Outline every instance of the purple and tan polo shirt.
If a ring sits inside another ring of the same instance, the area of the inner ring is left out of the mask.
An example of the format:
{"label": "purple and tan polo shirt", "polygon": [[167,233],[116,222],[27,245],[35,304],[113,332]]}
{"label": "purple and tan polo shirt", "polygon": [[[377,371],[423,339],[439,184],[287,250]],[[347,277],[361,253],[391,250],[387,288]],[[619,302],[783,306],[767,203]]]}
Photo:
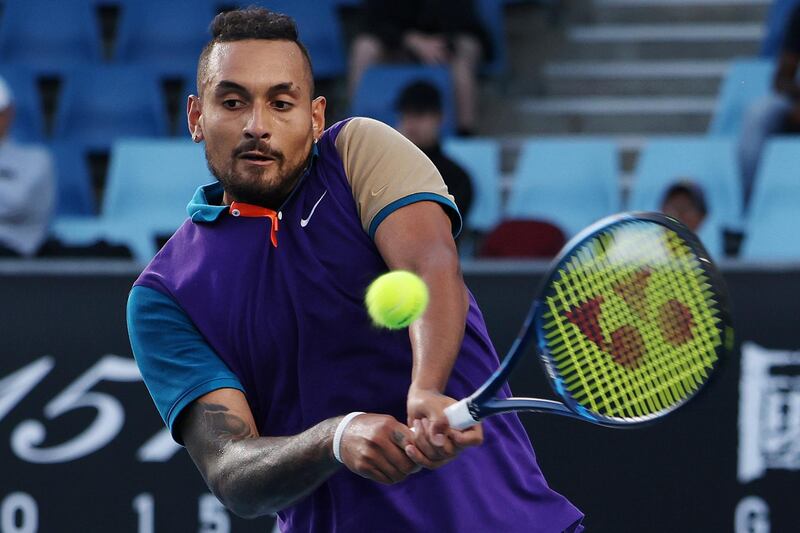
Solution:
{"label": "purple and tan polo shirt", "polygon": [[[221,205],[223,191],[219,183],[200,188],[189,206],[190,216],[135,282],[127,307],[131,345],[145,381],[164,421],[172,429],[181,410],[205,393],[228,386],[244,391],[261,436],[295,435],[324,420],[356,410],[389,414],[404,422],[413,356],[407,332],[373,328],[362,301],[369,282],[388,270],[372,239],[378,226],[392,211],[417,201],[437,201],[451,217],[454,233],[460,229],[460,215],[435,166],[411,143],[390,127],[369,119],[357,118],[332,125],[318,140],[312,162],[293,192],[277,212]],[[391,487],[364,479],[344,467],[304,499],[278,513],[283,532],[530,532],[556,533],[581,530],[582,515],[569,501],[548,487],[538,466],[528,437],[515,414],[489,418],[484,424],[485,444],[465,451],[458,459],[435,471],[424,470]],[[471,294],[463,343],[445,393],[457,399],[474,392],[499,364],[474,298]]]}

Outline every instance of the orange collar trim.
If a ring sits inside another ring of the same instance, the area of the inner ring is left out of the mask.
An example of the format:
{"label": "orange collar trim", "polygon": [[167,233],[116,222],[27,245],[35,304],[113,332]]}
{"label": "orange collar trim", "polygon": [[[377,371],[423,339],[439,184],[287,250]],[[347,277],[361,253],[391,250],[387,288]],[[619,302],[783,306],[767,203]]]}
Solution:
{"label": "orange collar trim", "polygon": [[260,217],[269,218],[271,222],[270,240],[274,248],[277,247],[277,233],[279,229],[279,225],[280,213],[268,208],[234,201],[229,208],[230,214],[235,217]]}

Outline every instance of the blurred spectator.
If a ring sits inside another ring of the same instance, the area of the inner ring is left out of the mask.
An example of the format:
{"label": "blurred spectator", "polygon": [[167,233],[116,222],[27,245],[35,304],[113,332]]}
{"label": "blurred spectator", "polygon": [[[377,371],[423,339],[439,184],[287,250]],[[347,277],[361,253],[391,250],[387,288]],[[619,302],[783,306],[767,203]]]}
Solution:
{"label": "blurred spectator", "polygon": [[660,209],[665,214],[678,220],[688,227],[692,232],[697,232],[701,226],[707,214],[707,205],[705,200],[705,196],[700,186],[689,180],[680,180],[669,187],[664,196]]}
{"label": "blurred spectator", "polygon": [[7,136],[14,118],[13,94],[4,79],[0,78],[0,256],[22,256],[29,257],[36,254],[46,237],[55,202],[55,182],[52,158],[49,152],[42,147],[18,144]]}
{"label": "blurred spectator", "polygon": [[767,97],[753,105],[745,114],[741,137],[739,143],[739,157],[741,168],[745,206],[749,201],[763,146],[768,137],[780,133],[800,133],[800,85],[797,80],[798,68],[800,64],[800,5],[793,9],[787,28],[773,83],[773,92]]}
{"label": "blurred spectator", "polygon": [[366,0],[361,32],[355,39],[351,50],[349,80],[350,95],[353,95],[363,72],[371,65],[387,61],[415,61],[428,65],[450,65],[455,90],[458,134],[469,135],[474,133],[476,123],[477,71],[481,61],[491,55],[491,43],[485,30],[480,23],[472,0],[406,0],[402,1]]}
{"label": "blurred spectator", "polygon": [[440,143],[441,129],[443,121],[443,111],[441,95],[436,87],[426,81],[418,81],[409,85],[401,92],[396,103],[396,108],[399,114],[399,131],[417,146],[429,157],[441,174],[449,191],[454,197],[463,220],[467,220],[473,200],[473,188],[470,177],[464,169],[444,154]]}

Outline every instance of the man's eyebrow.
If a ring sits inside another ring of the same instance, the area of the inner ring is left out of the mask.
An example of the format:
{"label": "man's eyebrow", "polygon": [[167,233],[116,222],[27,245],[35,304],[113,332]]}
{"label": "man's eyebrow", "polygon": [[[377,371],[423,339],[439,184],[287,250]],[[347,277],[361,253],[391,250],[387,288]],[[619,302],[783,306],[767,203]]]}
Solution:
{"label": "man's eyebrow", "polygon": [[214,90],[215,94],[219,95],[224,93],[231,92],[235,92],[244,95],[249,95],[249,91],[243,86],[234,82],[227,80],[221,80],[216,86]]}
{"label": "man's eyebrow", "polygon": [[300,87],[292,82],[282,82],[284,83],[279,83],[270,87],[268,91],[268,95],[283,94],[287,93],[294,96],[296,96],[300,91]]}

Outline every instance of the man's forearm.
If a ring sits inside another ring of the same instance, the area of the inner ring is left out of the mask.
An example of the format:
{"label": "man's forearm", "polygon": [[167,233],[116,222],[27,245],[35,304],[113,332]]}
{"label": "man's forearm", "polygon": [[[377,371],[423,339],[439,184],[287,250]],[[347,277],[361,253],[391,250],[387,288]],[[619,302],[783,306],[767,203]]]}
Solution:
{"label": "man's forearm", "polygon": [[332,455],[333,434],[340,418],[328,419],[297,435],[286,437],[256,437],[242,420],[220,405],[199,402],[191,408],[190,416],[202,419],[202,424],[190,424],[199,431],[210,432],[218,437],[212,441],[192,438],[191,432],[185,436],[187,447],[215,495],[235,514],[245,517],[253,517],[273,513],[290,505],[315,489],[341,466]]}
{"label": "man's forearm", "polygon": [[414,360],[412,379],[412,387],[423,389],[434,389],[440,392],[444,390],[462,343],[468,306],[468,296],[458,266],[457,257],[450,261],[437,261],[428,265],[420,265],[419,273],[429,287],[430,297],[429,307],[423,317],[411,326],[410,331]]}

